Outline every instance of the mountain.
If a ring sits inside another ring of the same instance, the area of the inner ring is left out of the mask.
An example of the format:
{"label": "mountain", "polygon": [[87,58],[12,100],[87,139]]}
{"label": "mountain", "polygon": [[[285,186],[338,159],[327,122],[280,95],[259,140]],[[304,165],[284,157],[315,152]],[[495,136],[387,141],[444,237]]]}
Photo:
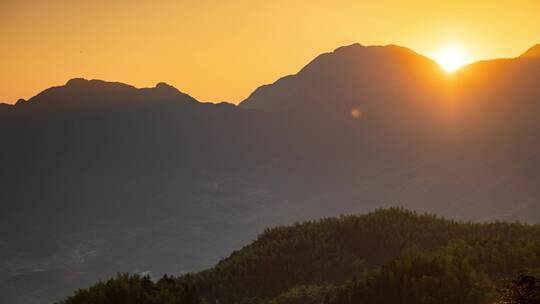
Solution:
{"label": "mountain", "polygon": [[1,169],[0,177],[0,258],[0,301],[11,303],[36,303],[63,298],[68,292],[119,272],[150,273],[153,277],[203,269],[255,237],[265,227],[395,205],[465,220],[515,220],[540,223],[539,186],[540,147],[535,134],[540,127],[539,92],[535,85],[540,77],[540,60],[533,58],[498,59],[474,63],[453,74],[446,74],[431,60],[403,47],[350,45],[317,57],[298,73],[256,90],[241,105],[202,103],[163,82],[152,88],[138,88],[122,83],[76,78],[12,106],[0,106]]}
{"label": "mountain", "polygon": [[[436,93],[441,79],[444,75],[439,66],[432,60],[418,54],[409,49],[393,45],[383,46],[363,46],[359,44],[337,48],[334,52],[322,54],[313,60],[296,74],[284,77],[272,84],[259,87],[246,99],[240,103],[239,107],[269,111],[299,110],[308,111],[312,108],[316,109],[323,106],[348,108],[359,107],[368,111],[377,111],[379,107],[387,110],[393,106],[404,107],[411,99],[426,100]],[[396,99],[403,100],[399,103],[391,102]]]}
{"label": "mountain", "polygon": [[[58,299],[69,290],[121,271],[151,271],[158,274],[165,271],[177,273],[206,266],[237,243],[252,235],[249,225],[259,226],[248,216],[266,205],[265,194],[258,200],[258,187],[239,177],[250,175],[240,164],[251,160],[255,168],[262,153],[253,153],[249,145],[264,146],[256,131],[259,115],[242,111],[228,104],[213,105],[201,103],[169,86],[161,84],[153,88],[139,89],[123,84],[91,80],[75,79],[65,85],[46,90],[25,102],[21,101],[8,112],[0,114],[0,139],[3,143],[0,155],[3,163],[0,172],[0,183],[4,186],[0,192],[0,257],[0,291],[2,302],[17,303],[36,303]],[[175,244],[198,242],[200,246],[186,248]],[[241,149],[234,146],[241,140]],[[239,188],[252,190],[240,193]],[[178,263],[179,255],[184,262]]]}
{"label": "mountain", "polygon": [[93,110],[126,106],[134,107],[143,105],[149,102],[157,103],[162,102],[175,102],[194,103],[199,102],[190,96],[179,91],[175,88],[164,83],[159,83],[153,88],[148,88],[138,89],[129,85],[117,82],[108,82],[100,80],[88,80],[81,78],[75,78],[70,80],[65,85],[50,88],[45,90],[27,101],[23,100],[18,101],[15,106],[19,112],[25,113],[27,111],[40,115],[48,115],[74,111],[91,111]]}
{"label": "mountain", "polygon": [[8,104],[4,103],[0,103],[0,113],[6,112],[10,110],[11,110],[12,106]]}
{"label": "mountain", "polygon": [[[223,103],[217,105],[202,103],[162,83],[154,88],[138,89],[128,85],[94,80],[74,79],[61,86],[48,89],[27,101],[21,101],[0,117],[0,139],[5,144],[0,151],[0,159],[5,160],[0,175],[0,183],[7,186],[0,193],[0,254],[3,258],[0,268],[0,291],[2,301],[13,303],[38,303],[63,297],[67,292],[118,272],[148,272],[158,276],[166,272],[176,274],[209,266],[221,256],[250,239],[265,226],[343,212],[347,207],[334,207],[314,198],[332,186],[321,187],[318,193],[306,190],[326,182],[331,176],[319,178],[312,173],[323,169],[312,165],[324,155],[317,142],[309,142],[302,138],[305,131],[291,132],[281,118]],[[313,147],[312,151],[305,153],[307,147]]]}
{"label": "mountain", "polygon": [[[532,131],[539,128],[540,93],[533,79],[540,79],[540,60],[533,58],[496,59],[474,63],[451,75],[446,74],[432,61],[407,49],[394,46],[365,47],[355,44],[319,56],[297,74],[285,77],[272,84],[259,87],[239,107],[274,112],[282,117],[295,116],[301,127],[305,116],[321,119],[350,120],[353,132],[344,133],[333,130],[333,134],[342,134],[343,147],[352,147],[357,143],[372,150],[371,154],[385,159],[383,167],[390,167],[397,162],[396,166],[383,174],[385,187],[396,187],[387,192],[370,181],[359,182],[366,188],[384,194],[376,198],[381,201],[397,201],[411,208],[434,211],[460,218],[504,218],[525,219],[536,222],[540,213],[536,203],[540,181],[539,176],[528,169],[539,166],[539,148]],[[394,185],[389,184],[389,176],[401,176]],[[374,162],[351,160],[351,166]],[[436,199],[437,203],[426,201],[427,196]],[[534,53],[535,46],[525,54]],[[511,209],[508,204],[511,199],[514,203]],[[352,117],[354,111],[362,115]],[[357,154],[357,160],[364,158]]]}
{"label": "mountain", "polygon": [[521,58],[540,58],[540,44],[536,44],[536,45],[530,48],[524,53],[519,57]]}

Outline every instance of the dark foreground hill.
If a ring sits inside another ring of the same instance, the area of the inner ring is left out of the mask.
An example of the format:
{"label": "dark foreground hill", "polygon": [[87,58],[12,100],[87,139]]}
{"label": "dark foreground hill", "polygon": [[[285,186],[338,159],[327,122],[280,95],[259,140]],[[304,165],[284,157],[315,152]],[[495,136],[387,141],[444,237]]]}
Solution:
{"label": "dark foreground hill", "polygon": [[[197,293],[199,297],[210,303],[338,303],[491,303],[496,297],[496,288],[502,278],[509,277],[520,271],[532,271],[540,266],[540,227],[504,222],[479,224],[451,221],[430,215],[420,215],[401,209],[395,208],[358,216],[345,216],[268,229],[253,242],[220,262],[209,270],[175,279],[170,277],[163,278],[156,286],[171,292],[170,283],[179,288],[173,294],[180,296]],[[124,292],[105,287],[113,281],[77,293],[65,303],[106,303],[115,296],[122,302]],[[126,276],[117,277],[118,282],[125,282],[123,289],[137,289],[137,283],[126,281]],[[186,303],[185,301],[169,302],[163,300],[158,303]]]}
{"label": "dark foreground hill", "polygon": [[536,134],[540,127],[540,95],[537,84],[540,77],[540,59],[534,56],[474,63],[455,74],[445,74],[432,60],[399,46],[366,47],[354,44],[317,57],[296,75],[286,77],[273,84],[261,87],[240,105],[202,103],[166,84],[141,89],[121,83],[79,79],[48,89],[27,101],[0,106],[0,186],[0,302],[35,303],[62,298],[67,292],[118,272],[149,273],[154,277],[203,269],[255,237],[265,227],[395,205],[466,220],[518,220],[534,223],[540,222],[540,147]]}

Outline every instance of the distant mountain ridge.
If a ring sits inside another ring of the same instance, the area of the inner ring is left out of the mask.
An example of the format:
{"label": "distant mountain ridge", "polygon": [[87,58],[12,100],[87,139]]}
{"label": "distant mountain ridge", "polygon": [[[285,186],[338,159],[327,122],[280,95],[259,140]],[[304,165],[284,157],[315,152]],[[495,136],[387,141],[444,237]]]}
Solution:
{"label": "distant mountain ridge", "polygon": [[159,83],[153,88],[143,88],[139,89],[127,84],[116,82],[108,82],[101,80],[87,80],[83,78],[76,78],[68,80],[65,85],[61,86],[52,87],[41,92],[27,101],[21,102],[17,102],[16,107],[27,107],[34,104],[38,107],[48,107],[49,109],[64,110],[71,108],[80,107],[86,108],[89,107],[118,106],[127,102],[131,103],[168,101],[185,102],[190,102],[194,103],[198,101],[188,95],[165,83]]}

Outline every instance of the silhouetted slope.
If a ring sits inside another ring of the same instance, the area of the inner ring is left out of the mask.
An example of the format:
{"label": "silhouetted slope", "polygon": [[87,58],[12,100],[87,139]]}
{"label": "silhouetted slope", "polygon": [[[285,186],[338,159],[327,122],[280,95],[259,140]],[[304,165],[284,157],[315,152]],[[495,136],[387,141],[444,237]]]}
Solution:
{"label": "silhouetted slope", "polygon": [[[348,162],[350,171],[371,170],[364,165],[378,163],[390,169],[380,175],[387,190],[383,190],[375,182],[363,180],[359,181],[367,190],[363,196],[371,191],[386,193],[378,200],[407,202],[406,206],[418,209],[427,208],[426,196],[434,198],[447,214],[461,218],[475,214],[480,218],[512,217],[537,221],[540,210],[536,201],[540,176],[527,169],[539,166],[539,148],[533,131],[540,128],[539,93],[534,79],[540,79],[539,60],[528,58],[502,59],[485,61],[472,64],[451,75],[446,74],[432,61],[409,50],[395,46],[371,47],[352,45],[318,57],[297,74],[285,77],[273,84],[259,87],[239,106],[273,112],[291,122],[287,128],[294,130],[305,127],[306,133],[324,139],[323,132],[342,135],[326,147],[338,153],[335,158],[342,159],[350,156],[340,151],[350,151],[355,157]],[[392,186],[389,176],[401,176],[401,181]],[[510,199],[516,202],[511,208],[507,203]],[[492,214],[486,217],[485,210],[491,210]],[[352,118],[353,110],[360,114]],[[329,121],[337,122],[330,127]]]}
{"label": "silhouetted slope", "polygon": [[100,80],[88,80],[81,78],[75,78],[68,81],[65,85],[54,87],[47,89],[30,99],[26,102],[22,101],[15,104],[19,111],[24,111],[41,112],[48,115],[50,112],[69,111],[75,110],[82,111],[86,111],[98,108],[109,107],[127,106],[131,107],[150,102],[156,103],[161,102],[176,102],[193,103],[197,102],[194,98],[177,90],[177,89],[164,83],[159,83],[153,88],[148,88],[138,89],[132,86],[117,82],[108,82]]}
{"label": "silhouetted slope", "polygon": [[[336,108],[344,107],[347,111],[354,107],[359,107],[369,114],[372,109],[382,108],[388,110],[397,107],[405,107],[411,99],[426,100],[433,95],[440,84],[438,80],[443,77],[441,69],[435,62],[408,49],[394,45],[382,46],[370,46],[366,47],[358,44],[354,44],[349,46],[337,48],[334,52],[320,55],[307,65],[297,74],[284,77],[272,84],[259,87],[245,100],[239,105],[242,107],[263,110],[285,110],[310,111],[324,106]],[[398,97],[400,102],[393,102]]]}
{"label": "silhouetted slope", "polygon": [[540,58],[540,44],[536,44],[536,45],[530,48],[524,53],[519,57],[521,58]]}
{"label": "silhouetted slope", "polygon": [[12,105],[5,103],[0,103],[0,114],[1,112],[5,112],[9,111],[12,107]]}
{"label": "silhouetted slope", "polygon": [[[128,85],[95,80],[73,79],[63,86],[48,89],[27,101],[17,103],[14,110],[1,120],[1,134],[4,141],[10,143],[1,151],[3,158],[12,160],[1,174],[2,180],[14,185],[15,189],[1,194],[6,217],[15,210],[31,217],[37,216],[45,221],[63,215],[56,210],[75,212],[81,215],[87,212],[100,213],[99,208],[118,208],[115,212],[122,213],[126,204],[135,204],[126,197],[112,205],[116,195],[131,195],[130,187],[142,183],[146,189],[132,189],[143,196],[154,195],[151,187],[159,187],[174,180],[196,181],[197,172],[220,172],[225,170],[232,175],[243,170],[237,162],[255,159],[248,149],[232,150],[226,146],[235,142],[235,135],[257,118],[257,114],[250,116],[233,106],[203,104],[165,84],[158,84],[155,88],[137,89]],[[41,207],[36,205],[37,199],[47,204],[46,214],[26,212]],[[258,139],[246,131],[241,140],[257,143]],[[150,204],[151,198],[147,197],[143,204]],[[88,218],[89,224],[100,219]],[[22,219],[10,217],[18,222]],[[179,187],[189,187],[187,183]]]}
{"label": "silhouetted slope", "polygon": [[[1,159],[0,184],[4,185],[0,194],[0,253],[1,259],[0,290],[5,303],[24,298],[29,302],[58,299],[67,291],[120,271],[140,270],[161,273],[174,267],[176,272],[195,269],[211,264],[219,255],[253,233],[252,214],[262,214],[267,197],[257,198],[257,186],[247,179],[266,157],[264,151],[265,139],[260,137],[259,115],[227,104],[202,104],[164,84],[148,89],[139,89],[123,84],[78,79],[69,81],[66,85],[49,89],[25,102],[21,101],[8,112],[0,114]],[[176,246],[179,241],[194,246]],[[251,163],[250,167],[241,166],[245,162]]]}
{"label": "silhouetted slope", "polygon": [[[540,60],[534,59],[515,58],[484,61],[472,64],[459,71],[456,77],[454,104],[454,117],[451,121],[454,126],[455,138],[453,145],[458,147],[462,151],[460,157],[463,161],[469,159],[468,166],[484,176],[477,179],[482,185],[478,190],[462,198],[461,204],[463,212],[481,212],[486,209],[499,210],[501,214],[508,213],[535,215],[540,215],[540,207],[536,202],[539,196],[540,176],[534,172],[540,165],[540,146],[533,131],[540,128],[540,94],[535,79],[540,79]],[[513,208],[509,208],[508,201],[512,201]],[[490,202],[488,207],[485,202]]]}

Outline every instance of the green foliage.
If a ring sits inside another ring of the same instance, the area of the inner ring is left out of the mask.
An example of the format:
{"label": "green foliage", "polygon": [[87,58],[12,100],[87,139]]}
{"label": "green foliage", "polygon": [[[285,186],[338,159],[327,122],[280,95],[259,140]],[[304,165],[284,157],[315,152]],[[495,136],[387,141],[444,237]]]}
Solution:
{"label": "green foliage", "polygon": [[362,303],[481,304],[492,303],[496,294],[494,281],[512,275],[518,270],[540,267],[540,227],[515,223],[471,223],[451,221],[427,214],[420,215],[396,207],[363,215],[345,216],[268,229],[254,242],[221,261],[214,268],[192,275],[179,278],[166,277],[154,283],[146,277],[122,275],[106,282],[101,282],[86,290],[80,290],[64,304],[114,304],[133,303],[141,304],[170,303],[199,304],[198,290],[205,302],[227,304],[351,304]]}
{"label": "green foliage", "polygon": [[292,288],[280,294],[272,299],[250,298],[241,300],[241,304],[320,304],[321,299],[325,299],[328,295],[333,293],[338,289],[334,286],[329,284],[323,285],[299,285]]}
{"label": "green foliage", "polygon": [[[353,304],[357,303],[368,304],[372,303],[383,304],[405,303],[424,304],[477,304],[492,303],[497,293],[489,276],[495,277],[512,273],[516,269],[540,266],[540,243],[529,241],[512,241],[496,240],[468,243],[462,240],[452,241],[446,246],[433,251],[422,251],[415,247],[404,250],[400,256],[381,266],[365,272],[358,277],[336,288],[329,288],[325,296],[319,295],[318,301],[313,300],[300,302],[294,304],[322,303],[331,304]],[[536,302],[524,302],[528,304]]]}
{"label": "green foliage", "polygon": [[[452,243],[453,254],[458,259],[467,258],[477,271],[493,276],[511,274],[519,267],[528,266],[539,260],[538,247],[540,240],[540,227],[513,223],[468,223],[445,220],[433,215],[425,214],[421,215],[399,208],[376,211],[365,215],[355,215],[330,218],[298,224],[288,227],[278,227],[266,230],[257,240],[218,263],[214,268],[195,275],[193,280],[203,295],[211,302],[218,299],[220,303],[233,303],[252,298],[270,299],[298,285],[317,285],[328,284],[339,285],[354,277],[359,277],[367,270],[381,266],[398,257],[403,250],[414,246],[421,251],[431,251],[446,247]],[[462,244],[452,242],[461,239]]]}
{"label": "green foliage", "polygon": [[61,304],[200,304],[201,300],[194,286],[187,277],[180,279],[165,276],[156,283],[155,283],[147,276],[142,277],[138,275],[119,274],[115,277],[105,282],[100,282],[87,289],[81,289],[76,292],[74,296],[68,298]]}
{"label": "green foliage", "polygon": [[540,276],[536,275],[528,274],[521,274],[515,279],[507,282],[501,291],[501,296],[497,303],[502,304],[540,304]]}
{"label": "green foliage", "polygon": [[296,286],[281,294],[276,297],[268,302],[268,304],[319,304],[321,299],[323,299],[328,294],[334,292],[335,288],[333,285],[326,284],[326,285],[311,286],[299,285],[301,286]]}

